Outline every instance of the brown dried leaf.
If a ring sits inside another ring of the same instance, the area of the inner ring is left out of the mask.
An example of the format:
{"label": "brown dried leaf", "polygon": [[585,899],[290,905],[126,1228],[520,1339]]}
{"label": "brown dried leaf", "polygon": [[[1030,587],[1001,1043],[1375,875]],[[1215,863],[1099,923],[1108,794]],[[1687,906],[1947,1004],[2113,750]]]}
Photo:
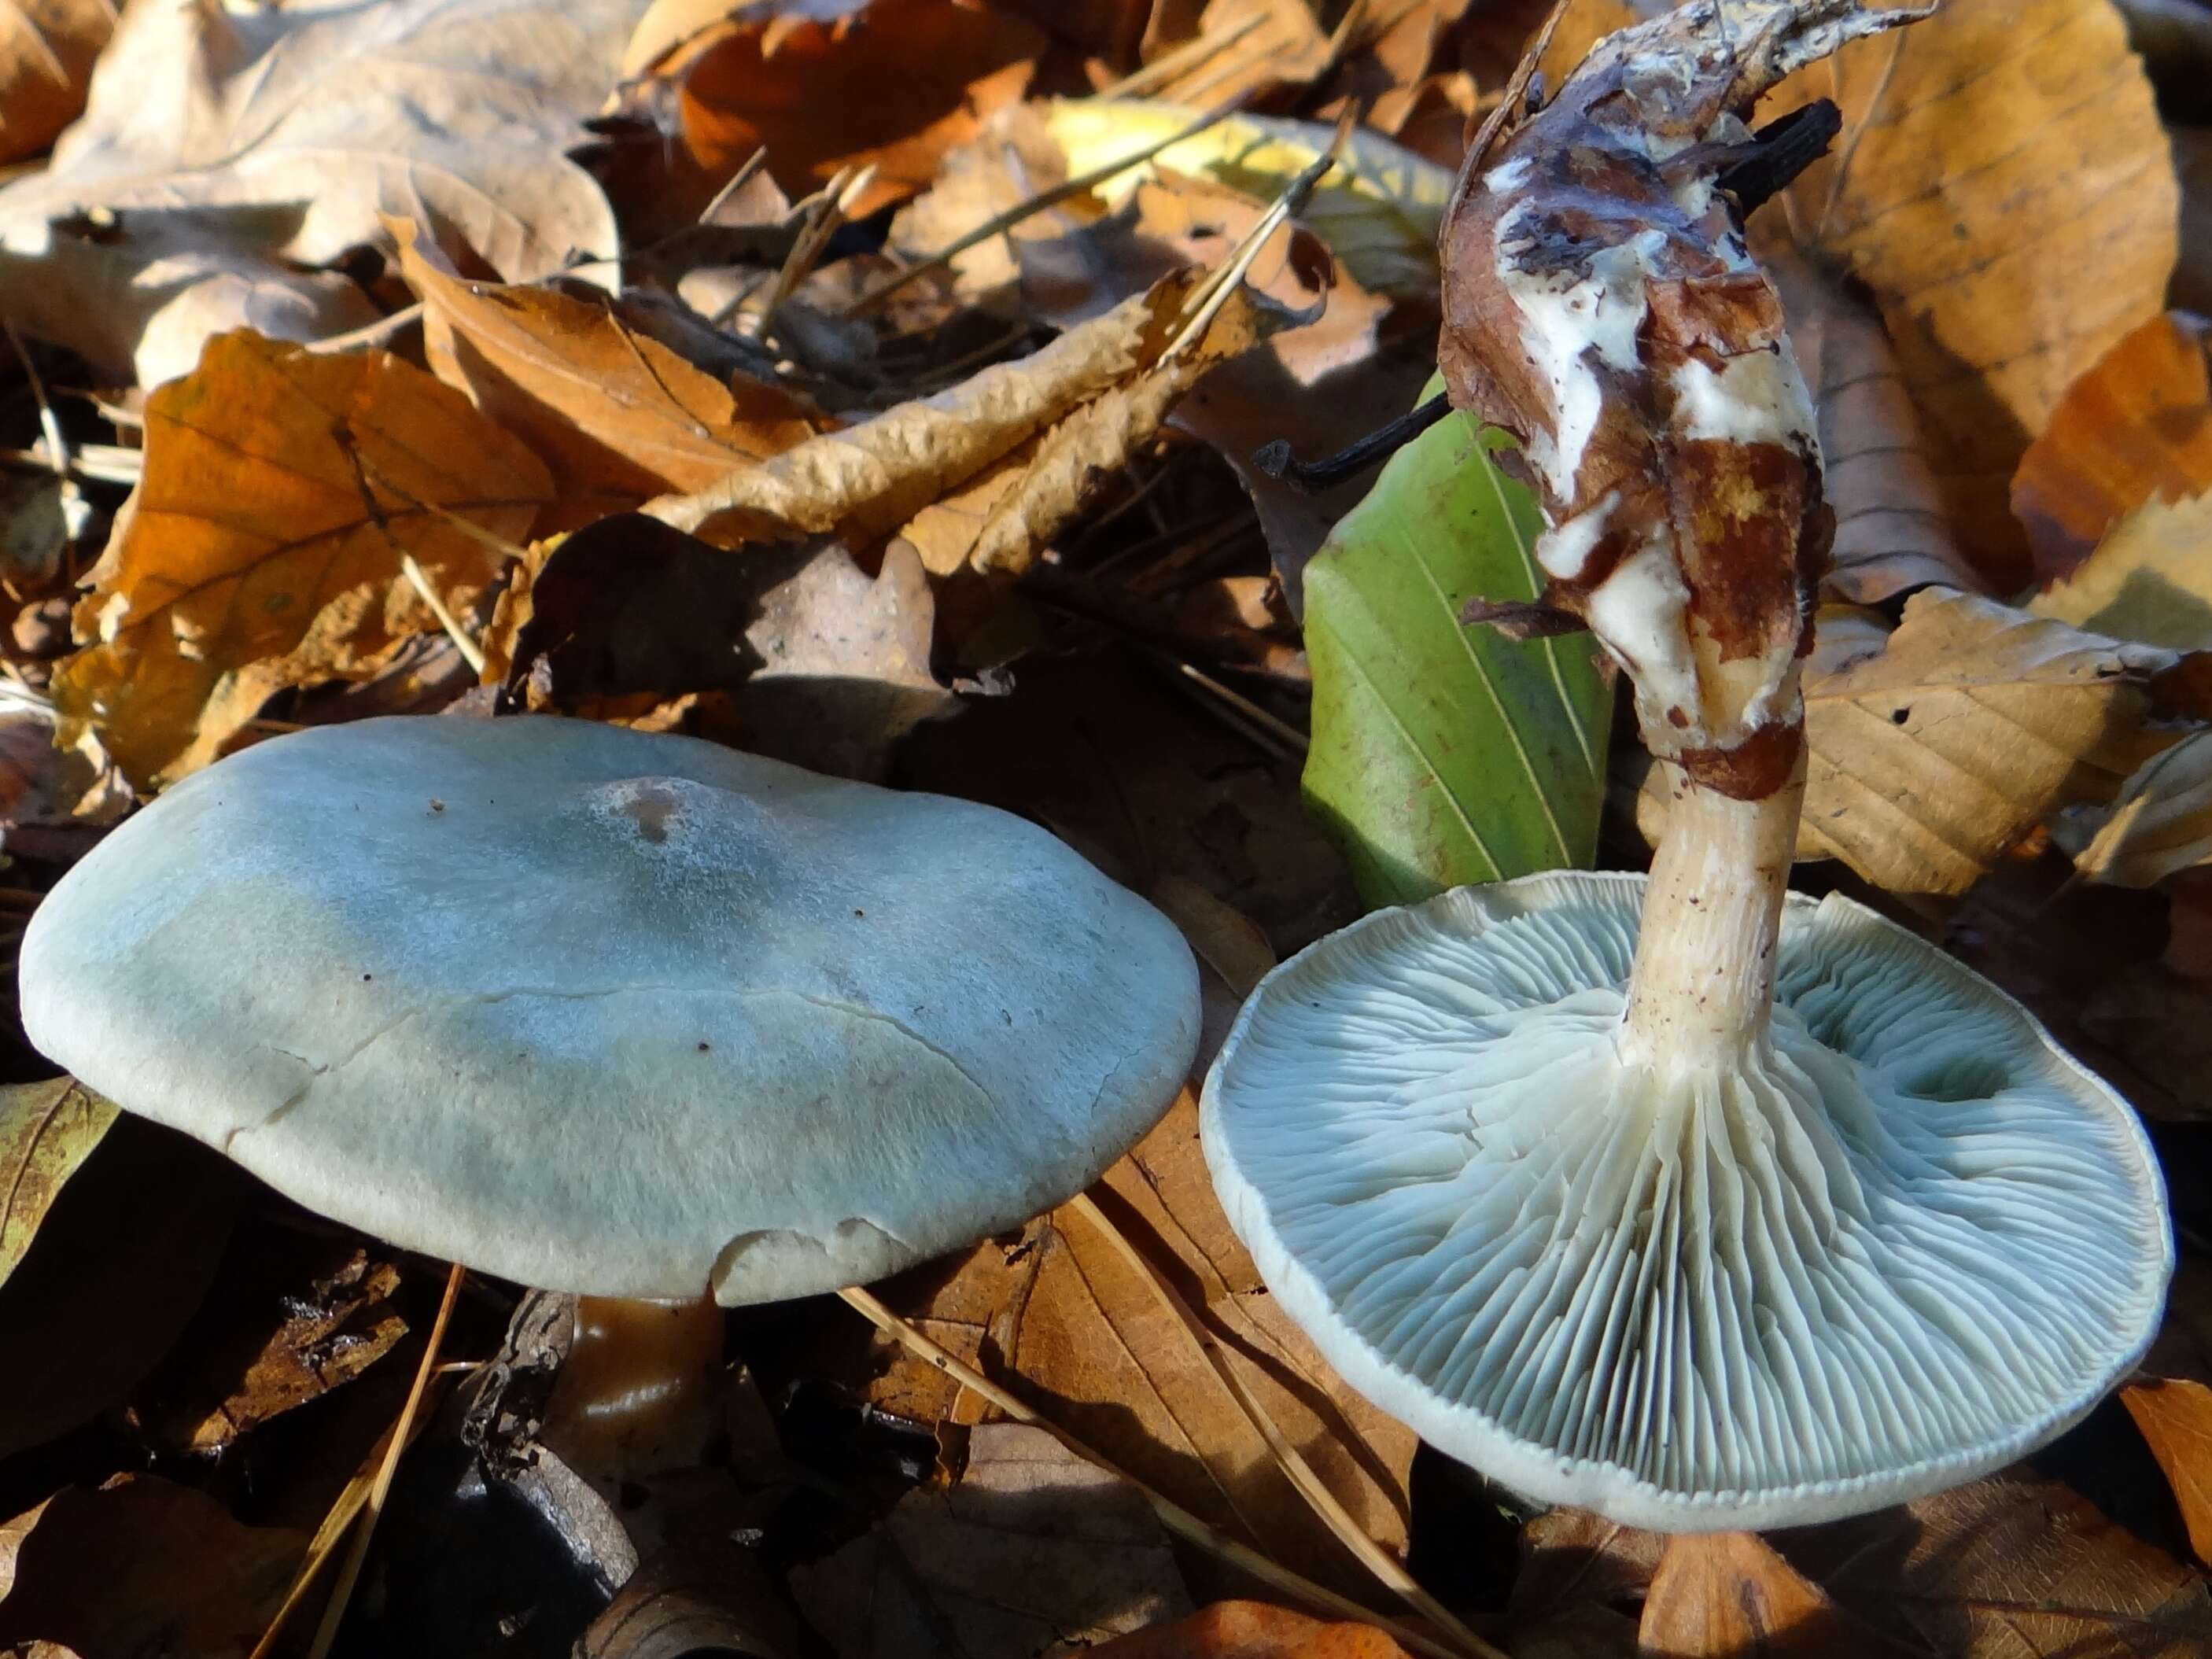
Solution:
{"label": "brown dried leaf", "polygon": [[2131,1383],[2121,1389],[2121,1399],[2165,1473],[2180,1508],[2191,1547],[2200,1561],[2212,1561],[2212,1389],[2195,1381],[2166,1378]]}
{"label": "brown dried leaf", "polygon": [[94,63],[114,28],[117,13],[110,0],[4,0],[0,9],[0,164],[29,156],[47,145],[82,110]]}
{"label": "brown dried leaf", "polygon": [[608,308],[540,287],[510,287],[463,280],[441,251],[420,242],[411,225],[397,227],[403,272],[425,303],[425,356],[438,378],[466,392],[484,414],[526,442],[550,466],[565,500],[582,495],[593,517],[629,507],[657,492],[701,489],[737,467],[768,458],[814,434],[805,408],[777,386],[741,379],[726,386],[661,343],[627,328]]}
{"label": "brown dried leaf", "polygon": [[213,1499],[191,1489],[153,1478],[118,1475],[98,1490],[70,1487],[0,1527],[0,1647],[50,1641],[85,1659],[113,1659],[156,1652],[193,1656],[195,1659],[240,1659],[252,1649],[283,1594],[307,1540],[285,1528],[242,1526]]}
{"label": "brown dried leaf", "polygon": [[[1186,1328],[1091,1221],[1065,1208],[1032,1224],[1012,1255],[993,1243],[981,1247],[951,1279],[892,1281],[884,1299],[948,1348],[1049,1407],[1054,1420],[1154,1489],[1291,1569],[1358,1596],[1376,1594],[1372,1581],[1301,1499]],[[1363,1528],[1388,1549],[1403,1550],[1407,1538],[1407,1480],[1415,1437],[1352,1392],[1267,1293],[1216,1200],[1198,1142],[1195,1100],[1187,1090],[1163,1122],[1092,1191],[1098,1206],[1208,1326],[1222,1355]],[[972,1421],[980,1407],[921,1363],[900,1358],[885,1371],[875,1395],[928,1421],[951,1413]]]}
{"label": "brown dried leaf", "polygon": [[1981,580],[1960,553],[1929,463],[1922,426],[1879,313],[1786,248],[1778,248],[1767,259],[1789,316],[1792,343],[1819,410],[1819,433],[1825,465],[1823,491],[1836,516],[1826,590],[1855,604],[1872,605],[1930,583],[1972,591]]}
{"label": "brown dried leaf", "polygon": [[794,1571],[791,1586],[802,1607],[842,1659],[1030,1659],[1064,1641],[1087,1647],[1186,1612],[1190,1605],[1165,1534],[1145,1497],[1128,1483],[1075,1457],[1043,1430],[998,1423],[972,1431],[965,1470],[950,1490],[908,1494],[878,1528],[819,1564]]}
{"label": "brown dried leaf", "polygon": [[1848,1632],[1830,1601],[1753,1534],[1733,1533],[1679,1535],[1670,1540],[1651,1582],[1639,1629],[1638,1652],[1649,1659],[1753,1659],[1754,1655],[1788,1659],[1851,1659],[1867,1648],[1863,1633]]}
{"label": "brown dried leaf", "polygon": [[2048,425],[2023,456],[2011,485],[2011,507],[2025,529],[2039,581],[2067,578],[2129,515],[2158,500],[2171,502],[2212,490],[2212,325],[2183,313],[2168,313],[2148,321],[2122,338],[2070,386],[2052,410]]}
{"label": "brown dried leaf", "polygon": [[380,213],[410,214],[477,252],[507,281],[529,281],[565,266],[573,255],[611,257],[619,244],[613,213],[592,178],[567,157],[604,95],[640,0],[386,0],[380,5],[232,9],[213,0],[129,7],[94,76],[86,113],[58,143],[51,167],[0,189],[0,305],[27,331],[73,347],[112,372],[132,368],[147,386],[191,370],[208,335],[245,325],[298,339],[361,322],[374,312],[349,278],[318,270],[361,246],[387,246]]}
{"label": "brown dried leaf", "polygon": [[2212,1644],[2212,1592],[2202,1576],[2137,1539],[2060,1483],[2014,1471],[1850,1521],[1778,1534],[1773,1541],[1790,1564],[1820,1585],[1839,1607],[1882,1636],[1944,1659],[2060,1659],[2060,1656],[2126,1655],[2130,1659],[2197,1659]]}
{"label": "brown dried leaf", "polygon": [[400,552],[410,551],[449,607],[465,612],[501,568],[501,556],[432,510],[442,507],[501,538],[520,538],[553,491],[546,470],[521,442],[478,415],[462,395],[385,352],[323,356],[240,331],[212,339],[195,374],[159,389],[146,404],[146,468],[76,616],[78,633],[98,640],[62,664],[52,686],[64,744],[94,731],[136,787],[170,781],[209,762],[276,689],[322,679],[365,679],[407,635],[439,627],[434,613],[400,572]]}
{"label": "brown dried leaf", "polygon": [[2062,805],[2104,797],[2140,757],[2149,675],[2170,659],[2162,652],[2100,637],[1977,597],[1932,587],[1914,597],[1883,650],[1806,687],[1808,783],[1799,854],[1839,858],[1874,884],[1899,893],[1963,892],[2006,850]]}
{"label": "brown dried leaf", "polygon": [[1161,361],[1200,274],[1180,271],[1021,361],[984,369],[946,394],[902,404],[842,432],[823,434],[701,491],[647,503],[650,515],[720,544],[830,534],[854,550],[866,550],[1002,463],[1014,477],[951,534],[933,526],[910,538],[936,545],[947,569],[963,557],[979,568],[1021,569],[1034,556],[1038,542],[1079,502],[1096,469],[1118,467],[1131,446],[1152,434],[1174,403],[1212,363],[1255,342],[1276,319],[1243,292],[1232,296],[1200,340],[1168,362]]}
{"label": "brown dried leaf", "polygon": [[1182,1620],[1115,1638],[1092,1651],[1092,1659],[1410,1659],[1405,1650],[1382,1632],[1370,1626],[1345,1622],[1326,1622],[1292,1610],[1255,1601],[1219,1601]]}
{"label": "brown dried leaf", "polygon": [[846,167],[873,166],[876,179],[852,206],[859,216],[917,192],[929,182],[945,150],[972,137],[990,112],[1020,98],[1048,40],[1034,24],[1000,9],[933,0],[779,0],[767,6],[661,0],[641,20],[625,55],[624,80],[648,75],[677,88],[684,140],[693,161],[708,173],[727,174],[763,147],[769,173],[793,197],[810,193]]}
{"label": "brown dried leaf", "polygon": [[43,1082],[0,1086],[0,1285],[4,1283],[29,1248],[39,1225],[70,1178],[97,1147],[116,1117],[117,1107],[66,1076]]}
{"label": "brown dried leaf", "polygon": [[2160,311],[2176,255],[2178,189],[2150,88],[2110,0],[1950,0],[1915,27],[1859,43],[1781,90],[1779,106],[1828,96],[1841,105],[1845,127],[1830,155],[1792,186],[1786,212],[1765,215],[1766,235],[1787,234],[1803,252],[1844,264],[1874,292],[1930,441],[1930,463],[1961,545],[1997,592],[2024,585],[2026,551],[2007,510],[2009,479],[2028,441],[2042,430],[2065,390],[2124,334]]}

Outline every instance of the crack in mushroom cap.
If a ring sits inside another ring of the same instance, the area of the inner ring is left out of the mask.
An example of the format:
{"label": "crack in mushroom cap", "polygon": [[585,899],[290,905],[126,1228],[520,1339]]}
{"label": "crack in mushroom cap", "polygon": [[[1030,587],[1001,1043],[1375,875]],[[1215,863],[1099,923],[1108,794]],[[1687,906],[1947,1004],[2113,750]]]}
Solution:
{"label": "crack in mushroom cap", "polygon": [[314,1210],[403,1244],[542,1287],[616,1296],[770,1300],[861,1283],[1024,1220],[1085,1187],[1153,1124],[1186,1077],[1199,1026],[1195,962],[1175,927],[1043,830],[989,806],[834,780],[702,742],[566,720],[374,720],[272,739],[185,781],[114,833],[57,886],[28,930],[21,969],[25,1027],[38,1047],[125,1108],[194,1134]]}
{"label": "crack in mushroom cap", "polygon": [[1206,1154],[1231,1218],[1274,1292],[1352,1383],[1441,1449],[1528,1495],[1661,1530],[1781,1527],[1852,1515],[1964,1481],[2010,1461],[2075,1423],[2138,1359],[2157,1328],[2172,1255],[2156,1164],[2134,1114],[2012,1001],[1923,942],[1849,900],[1789,898],[1769,1045],[1740,1070],[1656,1074],[1615,1056],[1644,878],[1573,873],[1528,878],[1373,915],[1283,964],[1249,1001],[1206,1081],[1200,1113]]}

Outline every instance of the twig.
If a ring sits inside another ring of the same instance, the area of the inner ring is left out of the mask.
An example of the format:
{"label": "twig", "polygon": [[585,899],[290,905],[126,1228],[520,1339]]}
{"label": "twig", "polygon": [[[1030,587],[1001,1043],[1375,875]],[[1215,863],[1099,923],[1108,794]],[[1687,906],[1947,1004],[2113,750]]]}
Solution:
{"label": "twig", "polygon": [[752,154],[715,192],[696,216],[694,223],[700,225],[710,224],[714,214],[740,189],[759,173],[765,165],[768,158],[766,147],[757,147]]}
{"label": "twig", "polygon": [[878,308],[886,299],[929,271],[946,264],[961,253],[1068,199],[1086,193],[1112,178],[1211,128],[1241,106],[1241,98],[1223,102],[1182,129],[1126,155],[1033,195],[933,252],[871,285],[848,306],[847,315],[862,315]]}
{"label": "twig", "polygon": [[[1017,1421],[1047,1432],[1073,1455],[1126,1481],[1143,1495],[1167,1530],[1237,1566],[1279,1591],[1342,1618],[1360,1621],[1383,1630],[1407,1648],[1433,1659],[1467,1659],[1467,1655],[1404,1623],[1389,1618],[1308,1580],[1226,1534],[1146,1485],[945,1349],[890,1310],[866,1290],[856,1287],[840,1291],[841,1297],[883,1332]],[[1482,1659],[1510,1659],[1501,1650],[1486,1644],[1472,1650]]]}
{"label": "twig", "polygon": [[1175,49],[1096,94],[1100,100],[1137,97],[1145,94],[1191,67],[1206,61],[1253,33],[1268,21],[1267,12],[1257,10],[1241,22],[1212,36],[1202,35]]}
{"label": "twig", "polygon": [[1312,462],[1297,461],[1288,439],[1277,439],[1253,453],[1252,465],[1264,475],[1304,495],[1320,494],[1376,465],[1450,413],[1449,394],[1443,392],[1330,456]]}
{"label": "twig", "polygon": [[1188,662],[1176,659],[1175,665],[1179,674],[1258,726],[1291,754],[1302,756],[1307,752],[1310,741],[1308,735]]}
{"label": "twig", "polygon": [[[325,1568],[337,1557],[337,1547],[366,1503],[392,1443],[397,1419],[379,1437],[361,1467],[341,1491],[321,1522],[283,1598],[247,1659],[265,1659]],[[428,1400],[450,1372],[476,1370],[481,1362],[453,1362],[434,1366]],[[411,1445],[429,1425],[430,1416],[420,1411],[409,1430],[407,1444]]]}
{"label": "twig", "polygon": [[1352,115],[1349,109],[1339,121],[1330,142],[1320,155],[1291,181],[1224,262],[1186,301],[1182,316],[1158,362],[1164,367],[1204,336],[1212,321],[1246,276],[1265,245],[1275,230],[1304,209],[1321,179],[1335,166],[1337,156],[1351,131]]}
{"label": "twig", "polygon": [[418,301],[349,331],[306,343],[305,349],[313,354],[332,355],[362,348],[380,347],[422,318],[426,303]]}
{"label": "twig", "polygon": [[1289,1440],[1237,1371],[1228,1362],[1197,1315],[1158,1270],[1085,1192],[1071,1200],[1067,1206],[1100,1232],[1127,1264],[1143,1279],[1161,1307],[1175,1319],[1265,1442],[1280,1468],[1312,1510],[1380,1583],[1462,1644],[1470,1654],[1489,1656],[1498,1652],[1425,1589],[1395,1556],[1378,1544],[1348,1511]]}
{"label": "twig", "polygon": [[[873,183],[878,167],[872,162],[860,168],[843,167],[818,196],[817,206],[800,231],[758,309],[745,312],[735,321],[738,332],[756,341],[765,336],[776,313],[812,270],[836,230],[845,222],[851,208]],[[720,324],[743,301],[743,296],[709,320]]]}
{"label": "twig", "polygon": [[389,1448],[364,1504],[358,1528],[308,1651],[308,1659],[325,1659],[342,1621],[371,1542],[410,1427],[425,1393],[465,1269],[458,1262],[452,1265],[421,1362],[394,1429]]}
{"label": "twig", "polygon": [[485,666],[485,654],[439,595],[412,553],[402,550],[399,559],[402,570],[427,604],[471,671],[481,678]]}

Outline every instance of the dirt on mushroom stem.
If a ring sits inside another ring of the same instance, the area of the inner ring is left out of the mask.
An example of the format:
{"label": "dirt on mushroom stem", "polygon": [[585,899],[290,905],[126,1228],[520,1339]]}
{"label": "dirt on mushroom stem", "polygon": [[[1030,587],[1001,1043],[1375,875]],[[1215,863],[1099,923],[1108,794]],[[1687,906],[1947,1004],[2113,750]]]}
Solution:
{"label": "dirt on mushroom stem", "polygon": [[1675,813],[1651,872],[1623,1041],[1623,1058],[1656,1064],[1725,1064],[1762,1039],[1771,1006],[1775,946],[1806,773],[1800,665],[1812,641],[1812,594],[1827,561],[1833,518],[1823,498],[1816,413],[1787,337],[1778,294],[1749,253],[1727,175],[1767,154],[1744,119],[1759,97],[1794,69],[1914,14],[1864,11],[1852,0],[1704,0],[1601,43],[1549,105],[1464,167],[1443,234],[1444,317],[1439,357],[1453,402],[1521,438],[1519,467],[1542,495],[1551,527],[1538,543],[1549,607],[1586,625],[1632,680],[1645,745],[1681,769]]}

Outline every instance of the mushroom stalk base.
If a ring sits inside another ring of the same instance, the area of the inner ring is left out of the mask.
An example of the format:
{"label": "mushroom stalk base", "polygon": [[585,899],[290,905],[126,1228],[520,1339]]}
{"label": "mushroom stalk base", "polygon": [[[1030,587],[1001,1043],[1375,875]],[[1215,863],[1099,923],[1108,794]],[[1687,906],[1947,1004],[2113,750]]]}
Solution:
{"label": "mushroom stalk base", "polygon": [[1685,780],[1679,785],[1649,878],[1620,1048],[1624,1060],[1659,1068],[1733,1066],[1765,1042],[1771,1012],[1778,929],[1805,787],[1802,761],[1789,783],[1762,800],[1734,799]]}

